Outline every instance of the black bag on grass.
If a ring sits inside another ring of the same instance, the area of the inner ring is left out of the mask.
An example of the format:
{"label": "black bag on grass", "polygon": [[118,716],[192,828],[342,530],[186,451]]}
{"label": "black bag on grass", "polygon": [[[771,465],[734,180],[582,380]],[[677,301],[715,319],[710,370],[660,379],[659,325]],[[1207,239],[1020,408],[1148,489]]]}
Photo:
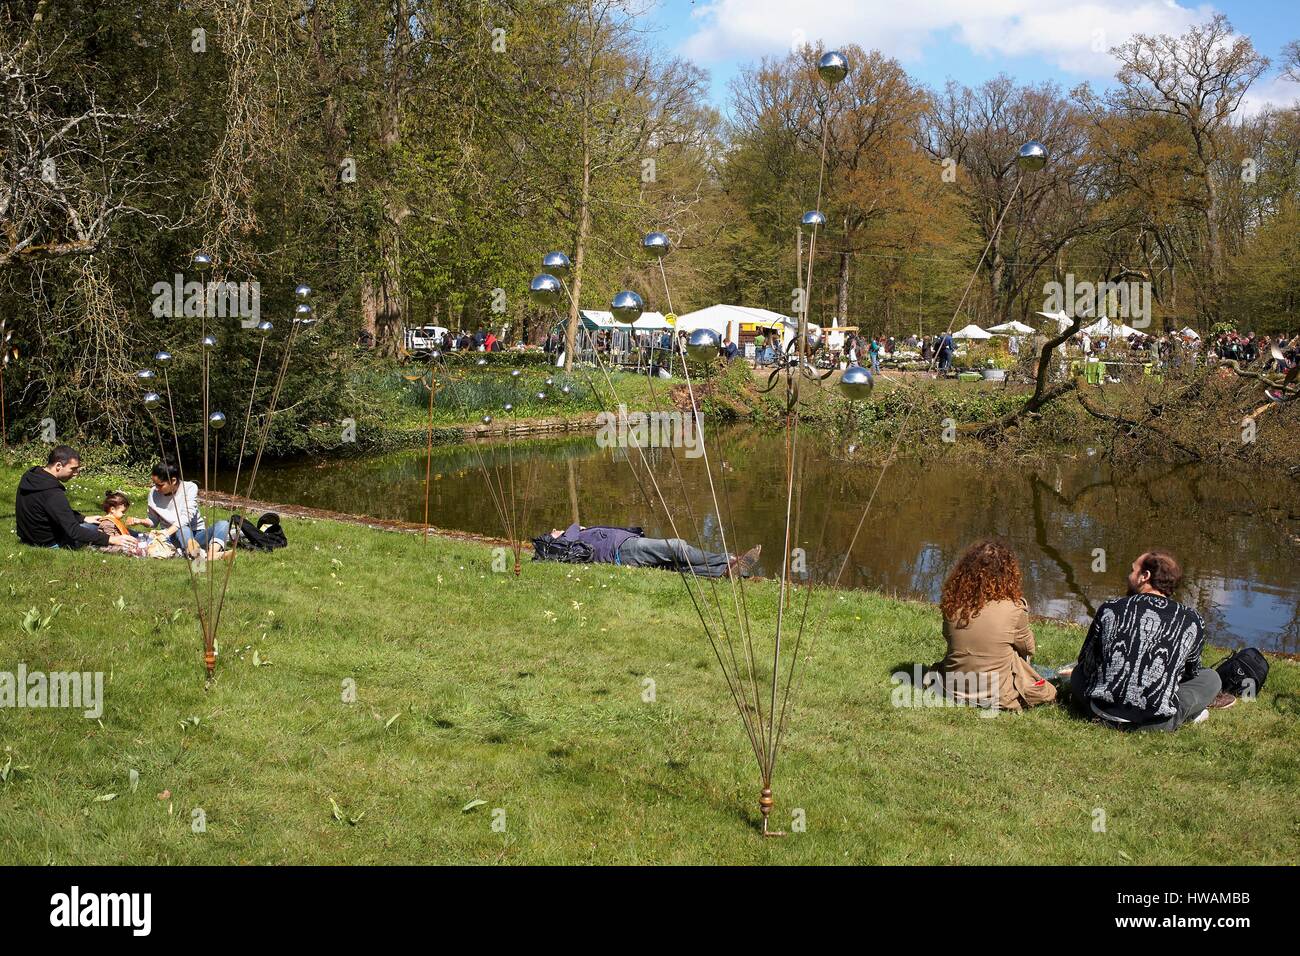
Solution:
{"label": "black bag on grass", "polygon": [[1269,664],[1261,652],[1254,648],[1246,648],[1232,654],[1215,668],[1221,678],[1223,691],[1238,697],[1255,698],[1263,686],[1269,670]]}
{"label": "black bag on grass", "polygon": [[271,551],[288,546],[288,542],[280,523],[279,516],[274,513],[266,513],[259,518],[255,525],[242,515],[237,517],[239,546],[260,551]]}
{"label": "black bag on grass", "polygon": [[582,542],[554,538],[548,534],[534,538],[532,542],[535,551],[533,560],[556,561],[563,563],[591,563],[594,556],[594,549]]}

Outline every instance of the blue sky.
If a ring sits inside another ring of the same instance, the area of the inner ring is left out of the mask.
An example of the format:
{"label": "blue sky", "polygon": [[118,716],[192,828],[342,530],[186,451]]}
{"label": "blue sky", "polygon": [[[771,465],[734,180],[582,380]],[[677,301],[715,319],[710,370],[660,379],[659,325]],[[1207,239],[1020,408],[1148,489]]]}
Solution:
{"label": "blue sky", "polygon": [[877,49],[899,60],[913,77],[939,88],[950,78],[971,86],[1004,71],[1023,83],[1052,79],[1066,89],[1086,79],[1101,87],[1113,79],[1114,65],[1106,51],[1136,32],[1177,34],[1219,12],[1227,14],[1236,31],[1247,35],[1275,64],[1256,86],[1247,105],[1253,111],[1265,105],[1291,105],[1300,99],[1300,85],[1278,79],[1276,67],[1283,44],[1300,36],[1300,0],[1224,0],[1214,3],[1192,3],[1187,0],[659,0],[644,20],[661,45],[711,71],[712,103],[725,111],[729,81],[740,69],[764,56],[785,54],[801,35],[810,42],[824,41],[829,48],[850,42]]}

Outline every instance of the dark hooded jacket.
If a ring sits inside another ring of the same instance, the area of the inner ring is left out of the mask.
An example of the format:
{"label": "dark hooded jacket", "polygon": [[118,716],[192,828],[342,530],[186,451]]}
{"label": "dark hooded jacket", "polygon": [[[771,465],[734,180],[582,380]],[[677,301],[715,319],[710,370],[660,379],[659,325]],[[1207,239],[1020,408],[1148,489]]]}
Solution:
{"label": "dark hooded jacket", "polygon": [[26,544],[41,547],[78,547],[86,544],[105,546],[109,545],[109,537],[98,529],[83,527],[83,516],[71,508],[63,484],[40,466],[32,468],[22,476],[17,491],[15,508],[18,539]]}

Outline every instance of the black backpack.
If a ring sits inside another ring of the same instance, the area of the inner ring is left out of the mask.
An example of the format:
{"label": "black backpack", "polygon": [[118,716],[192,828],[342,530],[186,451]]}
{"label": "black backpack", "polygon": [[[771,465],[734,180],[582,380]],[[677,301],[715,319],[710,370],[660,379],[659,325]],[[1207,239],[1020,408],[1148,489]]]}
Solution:
{"label": "black backpack", "polygon": [[255,525],[242,515],[236,516],[238,542],[240,547],[261,551],[271,551],[288,546],[287,538],[280,524],[279,516],[274,513],[266,513],[261,516]]}
{"label": "black backpack", "polygon": [[1238,697],[1255,698],[1264,685],[1269,669],[1269,664],[1261,652],[1254,648],[1246,648],[1232,654],[1215,668],[1221,678],[1223,691]]}

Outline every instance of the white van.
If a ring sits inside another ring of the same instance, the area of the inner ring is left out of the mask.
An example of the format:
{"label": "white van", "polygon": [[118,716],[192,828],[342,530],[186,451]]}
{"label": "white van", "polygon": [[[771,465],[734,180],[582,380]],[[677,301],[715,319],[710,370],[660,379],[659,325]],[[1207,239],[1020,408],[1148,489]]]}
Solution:
{"label": "white van", "polygon": [[427,354],[441,345],[443,335],[449,332],[447,328],[434,325],[419,326],[406,329],[405,346],[407,351],[413,354]]}

